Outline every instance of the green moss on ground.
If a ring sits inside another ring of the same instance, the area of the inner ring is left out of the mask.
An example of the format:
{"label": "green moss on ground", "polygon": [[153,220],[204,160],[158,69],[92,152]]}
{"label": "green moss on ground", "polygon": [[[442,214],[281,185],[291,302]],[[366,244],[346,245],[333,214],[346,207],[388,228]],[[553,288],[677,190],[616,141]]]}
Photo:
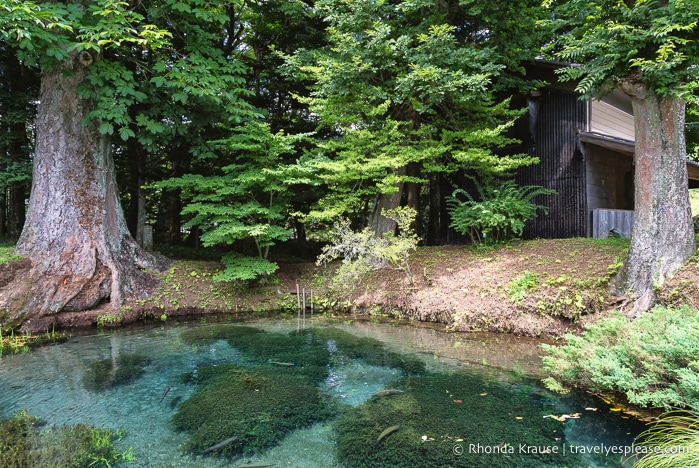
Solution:
{"label": "green moss on ground", "polygon": [[10,468],[18,468],[71,467],[75,468],[100,467],[109,467],[120,461],[130,461],[135,460],[130,450],[122,452],[115,447],[114,441],[122,437],[123,433],[104,428],[99,428],[84,424],[43,427],[39,419],[29,415],[25,410],[8,419],[0,420],[0,466]]}
{"label": "green moss on ground", "polygon": [[[372,468],[418,466],[443,467],[502,467],[583,466],[575,455],[563,454],[564,424],[544,416],[550,412],[543,405],[496,382],[488,381],[476,376],[448,374],[428,374],[421,377],[407,377],[399,380],[392,386],[405,392],[379,394],[359,407],[349,411],[335,424],[339,461],[343,466]],[[556,447],[558,453],[521,453],[520,444],[542,450]],[[399,429],[379,440],[385,429],[399,425]],[[476,449],[469,444],[479,444],[486,453],[471,453]],[[463,453],[455,454],[456,445],[463,448]]]}
{"label": "green moss on ground", "polygon": [[143,373],[143,369],[151,360],[146,356],[135,354],[125,354],[119,356],[116,361],[116,367],[111,359],[98,360],[92,363],[89,370],[83,375],[83,384],[86,389],[92,391],[99,392],[112,387],[127,384],[139,378]]}
{"label": "green moss on ground", "polygon": [[191,438],[184,448],[194,453],[200,453],[225,440],[236,437],[232,443],[211,453],[216,455],[254,454],[276,445],[292,430],[325,420],[336,414],[336,407],[331,398],[321,392],[308,378],[283,372],[276,368],[261,366],[246,367],[226,366],[223,372],[201,370],[206,382],[193,396],[179,405],[173,419],[175,429],[189,432]]}

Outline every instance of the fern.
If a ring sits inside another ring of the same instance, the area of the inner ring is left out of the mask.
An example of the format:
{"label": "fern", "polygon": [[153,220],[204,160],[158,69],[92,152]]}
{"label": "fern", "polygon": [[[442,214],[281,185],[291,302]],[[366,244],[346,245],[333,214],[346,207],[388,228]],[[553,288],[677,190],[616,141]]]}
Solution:
{"label": "fern", "polygon": [[447,208],[452,220],[450,226],[460,233],[469,235],[473,244],[491,242],[496,243],[521,237],[526,221],[536,217],[539,209],[548,214],[548,207],[533,203],[532,199],[540,195],[554,195],[557,191],[539,186],[518,186],[512,181],[505,181],[497,186],[495,184],[481,185],[474,179],[475,184],[480,200],[475,198],[465,190],[458,189],[446,200]]}

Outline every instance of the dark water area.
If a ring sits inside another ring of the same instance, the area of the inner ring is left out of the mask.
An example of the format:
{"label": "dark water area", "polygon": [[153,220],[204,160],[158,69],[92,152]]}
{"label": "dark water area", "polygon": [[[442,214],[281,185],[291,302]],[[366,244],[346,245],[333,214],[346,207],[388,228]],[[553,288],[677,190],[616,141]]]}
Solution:
{"label": "dark water area", "polygon": [[[206,322],[161,324],[135,329],[111,330],[71,337],[67,342],[40,348],[30,353],[0,357],[0,418],[10,417],[22,409],[52,425],[85,423],[114,429],[123,428],[128,435],[117,444],[121,449],[132,447],[136,460],[122,466],[175,467],[212,467],[254,464],[295,467],[354,466],[350,456],[366,450],[364,466],[414,466],[414,452],[431,450],[436,455],[431,466],[622,466],[622,459],[645,426],[616,412],[597,398],[584,393],[562,397],[549,392],[539,383],[542,378],[540,340],[484,333],[444,333],[441,326],[388,321],[318,318],[301,323],[295,319],[262,319],[235,324],[259,328],[269,333],[293,336],[312,329],[337,328],[359,338],[371,338],[382,342],[387,350],[424,363],[428,373],[420,377],[408,377],[397,367],[376,365],[359,359],[334,360],[323,380],[316,384],[318,392],[344,408],[338,415],[288,433],[282,440],[261,451],[247,451],[227,457],[187,452],[191,433],[176,430],[172,417],[189,405],[188,400],[200,390],[202,385],[182,378],[225,366],[250,365],[245,352],[214,336],[209,342],[194,343],[182,338],[188,333],[205,331],[220,325]],[[113,362],[126,355],[148,356],[141,373],[128,383],[101,388],[86,386],[98,361]],[[438,433],[441,421],[429,421],[431,413],[450,420],[450,433]],[[371,462],[373,456],[384,450],[393,450],[390,463]],[[527,452],[558,450],[555,458],[536,456]],[[409,407],[413,416],[393,425],[393,418],[406,412]],[[380,396],[385,389],[398,390],[395,396]],[[574,416],[558,422],[563,415]],[[296,395],[301,402],[308,396]]]}

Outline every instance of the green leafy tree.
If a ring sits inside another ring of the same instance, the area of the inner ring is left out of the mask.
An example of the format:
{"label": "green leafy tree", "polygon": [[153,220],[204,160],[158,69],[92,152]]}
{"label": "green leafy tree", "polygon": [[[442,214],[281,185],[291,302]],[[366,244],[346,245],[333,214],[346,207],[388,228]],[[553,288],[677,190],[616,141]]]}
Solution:
{"label": "green leafy tree", "polygon": [[37,116],[33,184],[26,225],[16,249],[32,261],[31,280],[18,289],[13,283],[6,287],[14,293],[0,295],[0,318],[16,324],[32,316],[37,318],[29,327],[44,327],[52,318],[42,318],[65,310],[81,311],[105,302],[116,308],[126,300],[145,296],[153,282],[145,271],[163,269],[163,260],[140,250],[128,232],[117,193],[112,151],[130,160],[136,154],[139,166],[148,160],[171,162],[167,152],[176,148],[177,163],[195,158],[205,159],[213,154],[209,141],[227,136],[220,131],[220,122],[240,123],[260,115],[242,99],[246,94],[243,64],[232,57],[237,45],[233,28],[238,2],[205,3],[194,1],[139,2],[135,4],[114,0],[91,2],[57,2],[38,4],[28,1],[11,0],[0,5],[0,37],[3,49],[12,49],[23,65],[40,69],[42,86]]}
{"label": "green leafy tree", "polygon": [[[320,127],[330,134],[320,142],[318,164],[321,178],[332,191],[318,206],[315,217],[326,219],[348,214],[355,218],[369,218],[376,233],[383,233],[395,227],[395,222],[380,216],[381,211],[404,203],[417,210],[420,205],[420,186],[439,175],[466,168],[477,171],[483,176],[507,174],[522,165],[534,163],[535,159],[522,155],[498,157],[491,150],[512,143],[502,134],[518,114],[510,110],[507,102],[496,103],[493,93],[493,82],[503,71],[504,65],[526,59],[533,51],[517,38],[526,36],[515,33],[515,22],[497,21],[497,15],[488,16],[479,2],[433,2],[429,1],[373,2],[322,0],[315,3],[315,12],[328,22],[328,47],[302,51],[288,58],[289,69],[314,83],[311,95],[301,99],[319,119]],[[523,31],[536,20],[537,2],[517,2],[528,15],[518,16]],[[504,2],[495,2],[500,13],[512,6]],[[502,49],[497,46],[506,44],[508,34],[513,45]],[[481,22],[486,15],[489,23]]]}
{"label": "green leafy tree", "polygon": [[[32,190],[24,229],[16,247],[17,252],[26,256],[32,264],[28,279],[10,283],[0,296],[0,320],[15,325],[23,321],[28,328],[45,328],[53,319],[49,316],[65,310],[76,311],[88,309],[107,301],[117,309],[127,298],[142,297],[148,293],[148,271],[163,269],[164,261],[140,249],[126,229],[117,194],[109,137],[100,131],[101,123],[90,119],[96,103],[80,94],[79,89],[94,69],[103,69],[102,63],[108,51],[159,48],[167,44],[168,34],[148,23],[144,16],[130,9],[128,4],[120,1],[35,3],[27,1],[9,0],[0,5],[0,38],[4,48],[12,48],[21,63],[41,69],[41,92],[38,101]],[[126,88],[120,91],[135,100],[139,97]]]}
{"label": "green leafy tree", "polygon": [[196,226],[203,232],[201,239],[204,246],[231,245],[247,240],[252,241],[256,255],[247,256],[237,252],[227,253],[222,259],[225,269],[213,278],[218,281],[249,280],[273,273],[277,268],[277,264],[268,260],[270,247],[291,237],[292,233],[287,227],[292,187],[302,185],[306,187],[314,184],[313,169],[309,164],[298,161],[292,164],[283,163],[283,155],[296,154],[298,143],[309,135],[286,135],[282,132],[272,133],[268,125],[256,121],[235,129],[229,138],[213,143],[223,152],[228,153],[228,162],[217,175],[188,174],[179,178],[172,178],[160,183],[161,187],[178,188],[187,202],[182,214],[191,217],[186,226]]}
{"label": "green leafy tree", "polygon": [[636,129],[635,156],[635,213],[631,244],[628,255],[617,277],[614,287],[619,294],[627,294],[635,301],[629,316],[637,316],[654,302],[653,289],[685,262],[696,251],[687,190],[686,150],[684,128],[686,102],[696,102],[698,88],[699,43],[697,39],[699,16],[699,2],[695,0],[629,0],[613,2],[597,0],[552,0],[544,3],[551,11],[552,20],[547,23],[554,38],[548,48],[553,57],[576,65],[561,69],[562,79],[577,80],[577,90],[588,96],[598,96],[619,87],[631,97]]}

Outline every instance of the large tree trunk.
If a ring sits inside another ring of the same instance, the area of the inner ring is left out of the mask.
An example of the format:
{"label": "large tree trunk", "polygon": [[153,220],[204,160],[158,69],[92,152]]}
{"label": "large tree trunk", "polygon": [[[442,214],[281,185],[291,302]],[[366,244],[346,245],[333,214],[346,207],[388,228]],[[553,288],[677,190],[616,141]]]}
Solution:
{"label": "large tree trunk", "polygon": [[16,289],[18,284],[7,285],[0,295],[0,317],[14,326],[23,322],[23,328],[33,330],[49,326],[52,316],[61,312],[84,311],[105,303],[105,310],[116,310],[127,300],[147,297],[157,283],[152,275],[143,270],[163,271],[168,261],[143,251],[134,241],[128,231],[118,197],[109,138],[98,131],[98,123],[83,124],[92,108],[91,103],[77,95],[78,86],[86,77],[93,57],[84,52],[71,56],[61,67],[43,73],[36,125],[36,143],[32,186],[26,222],[15,251],[31,260],[31,268],[25,290]]}
{"label": "large tree trunk", "polygon": [[627,294],[635,301],[629,316],[637,317],[654,304],[654,286],[658,286],[687,261],[696,249],[688,192],[686,149],[684,134],[685,102],[679,99],[657,95],[639,80],[630,79],[622,82],[622,88],[632,99],[636,130],[635,157],[635,204],[634,223],[629,251],[613,286],[618,294]]}

